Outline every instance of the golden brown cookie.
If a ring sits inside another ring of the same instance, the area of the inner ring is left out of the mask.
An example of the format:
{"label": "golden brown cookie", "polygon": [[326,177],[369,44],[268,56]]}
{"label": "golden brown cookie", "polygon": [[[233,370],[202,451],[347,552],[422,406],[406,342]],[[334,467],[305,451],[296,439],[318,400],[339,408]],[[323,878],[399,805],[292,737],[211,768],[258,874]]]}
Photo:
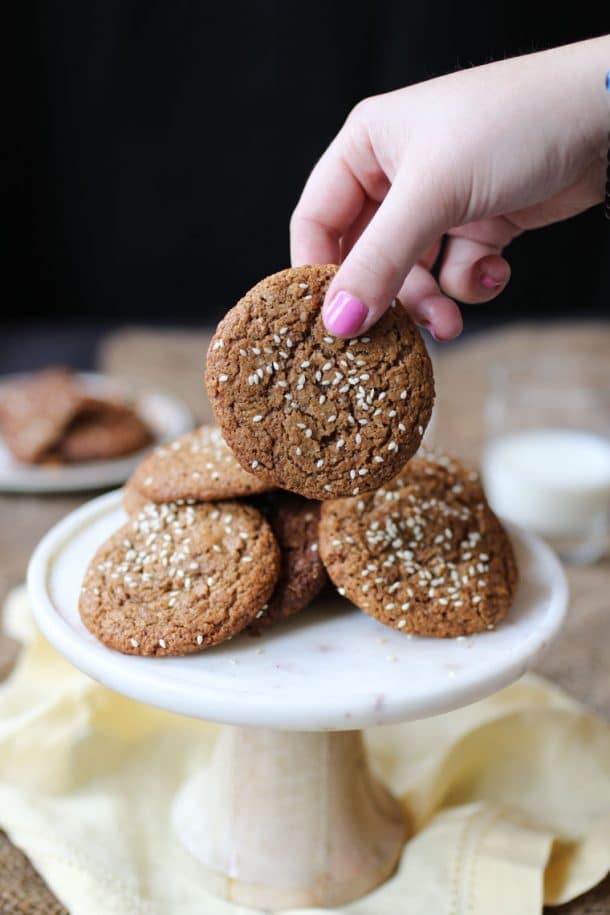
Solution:
{"label": "golden brown cookie", "polygon": [[122,492],[122,504],[125,511],[129,516],[137,515],[150,501],[140,493],[133,483],[133,477],[131,477],[124,486]]}
{"label": "golden brown cookie", "polygon": [[158,503],[183,500],[206,501],[241,497],[261,493],[273,488],[271,483],[244,470],[237,461],[223,439],[220,430],[214,426],[203,426],[171,443],[156,449],[139,465],[128,483],[128,488],[136,490],[145,500]]}
{"label": "golden brown cookie", "polygon": [[325,293],[337,268],[331,264],[287,269],[258,283],[222,320],[209,348],[206,377],[209,396],[224,437],[243,467],[307,498],[320,500],[370,491],[391,480],[417,450],[430,416],[434,395],[431,363],[418,330],[401,306],[396,303],[367,334],[347,341],[334,337],[325,329],[320,312]]}
{"label": "golden brown cookie", "polygon": [[281,558],[279,579],[263,615],[254,622],[253,628],[258,629],[271,625],[306,608],[319,593],[327,582],[327,575],[319,554],[318,535],[320,504],[306,500],[296,495],[284,492],[270,494],[266,515],[279,545]]}
{"label": "golden brown cookie", "polygon": [[253,621],[273,592],[279,573],[279,550],[270,526],[255,508],[240,503],[224,502],[185,506],[149,504],[101,546],[88,567],[79,601],[80,615],[87,628],[107,646],[127,654],[148,655],[183,655],[200,651],[232,637]]}
{"label": "golden brown cookie", "polygon": [[126,405],[89,398],[65,431],[55,450],[58,457],[65,462],[76,462],[94,460],[109,460],[128,455],[147,447],[154,440],[151,431],[135,411]]}
{"label": "golden brown cookie", "polygon": [[323,504],[320,528],[320,553],[332,580],[354,604],[386,625],[411,634],[442,637],[466,635],[494,627],[509,612],[519,576],[510,539],[487,504],[478,475],[449,457],[414,457],[389,486],[362,497],[332,501]]}

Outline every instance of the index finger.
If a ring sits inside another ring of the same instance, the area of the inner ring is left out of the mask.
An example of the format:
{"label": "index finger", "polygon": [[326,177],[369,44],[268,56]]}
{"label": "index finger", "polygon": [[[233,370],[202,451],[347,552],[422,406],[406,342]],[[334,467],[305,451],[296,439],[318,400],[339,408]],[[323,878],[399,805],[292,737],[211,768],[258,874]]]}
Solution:
{"label": "index finger", "polygon": [[340,240],[360,214],[366,199],[365,191],[343,157],[339,153],[336,140],[324,154],[313,169],[291,218],[290,229],[291,259],[293,266],[310,263],[340,263]]}

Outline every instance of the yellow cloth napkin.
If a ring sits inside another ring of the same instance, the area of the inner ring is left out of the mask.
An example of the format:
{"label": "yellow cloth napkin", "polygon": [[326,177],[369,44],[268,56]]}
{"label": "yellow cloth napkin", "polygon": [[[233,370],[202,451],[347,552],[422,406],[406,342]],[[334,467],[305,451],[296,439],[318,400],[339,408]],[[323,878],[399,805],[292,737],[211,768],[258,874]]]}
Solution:
{"label": "yellow cloth napkin", "polygon": [[[370,730],[366,736],[373,764],[403,802],[417,833],[406,847],[396,876],[368,896],[332,912],[360,915],[533,915],[546,904],[560,904],[587,890],[603,878],[610,866],[610,727],[540,677],[528,676],[499,694],[458,711],[424,721]],[[196,870],[170,831],[169,810],[176,791],[186,778],[206,762],[217,728],[146,707],[98,685],[65,662],[34,628],[24,590],[10,596],[5,615],[6,630],[25,644],[16,670],[0,690],[0,825],[27,855],[72,915],[241,915],[252,911],[214,898],[197,881]],[[286,915],[321,915],[322,909],[286,912]]]}

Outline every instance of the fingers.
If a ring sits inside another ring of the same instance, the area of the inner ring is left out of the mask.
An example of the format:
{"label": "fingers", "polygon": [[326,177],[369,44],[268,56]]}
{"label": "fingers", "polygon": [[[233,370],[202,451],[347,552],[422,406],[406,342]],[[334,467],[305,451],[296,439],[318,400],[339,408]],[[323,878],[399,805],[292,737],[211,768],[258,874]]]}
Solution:
{"label": "fingers", "polygon": [[364,203],[359,215],[349,229],[341,239],[341,257],[339,263],[345,259],[361,235],[364,230],[376,213],[380,205],[378,202],[367,198]]}
{"label": "fingers", "polygon": [[489,247],[468,239],[452,238],[448,240],[439,276],[440,286],[444,292],[464,303],[474,304],[486,302],[497,296],[506,285],[510,277],[510,267],[506,260],[498,254],[489,254]]}
{"label": "fingers", "polygon": [[389,182],[376,160],[360,116],[352,114],[340,132],[313,169],[293,214],[290,225],[291,259],[293,265],[309,263],[339,263],[341,254],[341,240],[358,220],[367,201],[374,201],[378,204],[385,196],[389,187]]}
{"label": "fingers", "polygon": [[366,197],[361,186],[342,158],[335,156],[332,145],[313,170],[292,216],[290,227],[291,261],[293,265],[312,263],[338,263],[340,259],[340,240],[361,211]]}
{"label": "fingers", "polygon": [[510,278],[510,266],[501,254],[503,249],[519,233],[519,229],[505,217],[495,217],[455,228],[449,231],[439,275],[439,281],[442,291],[464,303],[475,304],[491,301],[504,289]]}
{"label": "fingers", "polygon": [[329,288],[323,311],[325,323],[330,332],[338,336],[351,336],[365,331],[377,321],[393,301],[419,256],[428,249],[443,231],[442,208],[436,198],[434,188],[418,177],[418,182],[401,174],[396,179],[383,202],[351,249]]}
{"label": "fingers", "polygon": [[461,333],[463,325],[462,318],[459,308],[453,300],[442,294],[434,277],[422,265],[417,264],[410,271],[398,294],[398,298],[416,323],[428,330],[434,338],[440,341],[445,341],[453,339]]}

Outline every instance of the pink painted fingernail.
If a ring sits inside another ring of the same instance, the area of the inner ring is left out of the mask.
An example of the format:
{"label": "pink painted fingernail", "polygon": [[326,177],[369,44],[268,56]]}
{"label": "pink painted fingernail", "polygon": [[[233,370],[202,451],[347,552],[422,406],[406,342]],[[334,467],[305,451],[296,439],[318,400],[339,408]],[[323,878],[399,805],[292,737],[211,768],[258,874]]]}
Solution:
{"label": "pink painted fingernail", "polygon": [[482,274],[480,279],[481,285],[490,290],[496,290],[500,288],[504,285],[504,281],[499,281],[495,279],[489,274]]}
{"label": "pink painted fingernail", "polygon": [[368,309],[361,301],[346,291],[338,291],[331,302],[324,306],[323,313],[325,325],[330,332],[340,336],[350,336],[357,332],[362,326],[368,314]]}
{"label": "pink painted fingernail", "polygon": [[435,341],[439,342],[439,339],[436,334],[435,329],[433,325],[430,321],[427,320],[418,322],[419,326],[427,330]]}

